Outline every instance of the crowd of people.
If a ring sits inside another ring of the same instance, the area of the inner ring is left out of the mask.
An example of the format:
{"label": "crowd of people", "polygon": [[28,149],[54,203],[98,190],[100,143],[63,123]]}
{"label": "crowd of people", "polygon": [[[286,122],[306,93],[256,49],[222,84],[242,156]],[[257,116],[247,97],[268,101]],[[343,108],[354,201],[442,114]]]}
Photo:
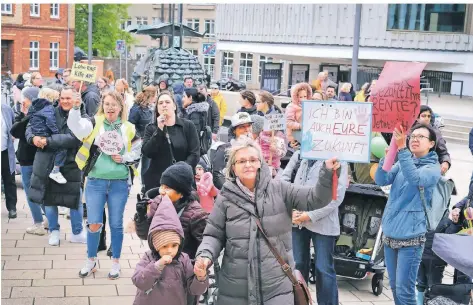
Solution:
{"label": "crowd of people", "polygon": [[[416,304],[415,288],[427,230],[421,206],[420,186],[427,200],[431,200],[433,187],[452,164],[441,132],[433,126],[433,110],[422,105],[417,122],[410,130],[394,130],[392,136],[399,149],[396,165],[388,173],[382,169],[383,157],[374,178],[366,178],[370,165],[339,162],[336,157],[325,161],[304,160],[300,158],[302,100],[314,100],[366,102],[377,81],[364,84],[359,92],[355,92],[352,84],[342,84],[338,98],[335,85],[323,71],[312,84],[300,83],[291,88],[291,101],[284,111],[276,103],[270,92],[245,90],[239,93],[240,110],[232,116],[228,133],[229,141],[221,141],[217,136],[227,113],[226,102],[217,85],[195,87],[191,76],[170,87],[166,80],[159,80],[134,95],[125,79],[99,77],[95,83],[80,82],[70,77],[71,69],[66,69],[56,76],[56,83],[45,86],[39,73],[21,73],[14,84],[19,112],[2,103],[2,175],[9,218],[16,218],[15,152],[12,138],[19,140],[16,156],[21,168],[21,179],[33,221],[26,234],[49,235],[48,245],[57,246],[61,242],[58,218],[62,208],[68,208],[72,231],[69,242],[87,244],[87,259],[77,276],[86,277],[98,270],[97,253],[107,249],[105,229],[108,215],[111,238],[109,254],[113,262],[108,277],[114,279],[120,278],[120,261],[124,232],[124,212],[132,184],[141,182],[141,195],[149,206],[145,213],[148,223],[143,238],[147,239],[150,251],[143,255],[131,280],[138,289],[134,305],[153,304],[153,299],[167,300],[165,304],[194,304],[209,286],[207,269],[217,262],[224,248],[219,280],[218,304],[294,304],[293,285],[271,252],[274,247],[290,268],[299,270],[307,283],[309,276],[311,243],[315,251],[314,261],[318,304],[339,304],[334,257],[335,246],[340,232],[339,208],[350,182],[393,185],[382,221],[386,263],[396,304]],[[274,133],[263,130],[264,115],[284,112],[288,129]],[[336,199],[332,199],[332,171],[339,176]],[[286,167],[282,168],[281,159],[292,154]],[[271,246],[262,238],[262,233],[268,235]],[[473,152],[473,129],[469,142]],[[469,197],[473,197],[472,182]],[[460,206],[454,212],[461,215]],[[83,227],[83,217],[88,219]]]}

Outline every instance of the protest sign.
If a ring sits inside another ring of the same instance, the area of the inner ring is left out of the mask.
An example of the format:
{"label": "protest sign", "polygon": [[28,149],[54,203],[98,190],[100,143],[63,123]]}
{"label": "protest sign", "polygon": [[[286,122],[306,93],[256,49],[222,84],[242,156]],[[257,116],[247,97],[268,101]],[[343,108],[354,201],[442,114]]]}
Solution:
{"label": "protest sign", "polygon": [[264,118],[265,118],[264,123],[264,131],[270,131],[285,130],[286,128],[286,122],[284,114],[277,113],[275,114],[266,114]]}
{"label": "protest sign", "polygon": [[394,128],[403,125],[404,129],[408,130],[417,118],[420,108],[420,76],[426,64],[414,62],[386,62],[382,72],[374,87],[371,92],[370,100],[373,104],[373,131],[393,133]]}
{"label": "protest sign", "polygon": [[122,150],[124,146],[122,136],[115,130],[112,131],[107,131],[103,133],[100,137],[98,141],[98,145],[101,151],[106,154],[109,155],[119,155]]}
{"label": "protest sign", "polygon": [[94,83],[96,80],[97,70],[97,66],[85,64],[77,62],[74,62],[72,68],[72,69],[70,77],[75,80],[85,81],[87,82]]}
{"label": "protest sign", "polygon": [[339,102],[317,101],[303,101],[301,157],[307,159],[317,159],[324,160],[335,157],[342,161],[362,163],[370,163],[371,150],[370,146],[371,138],[371,133],[372,103]]}

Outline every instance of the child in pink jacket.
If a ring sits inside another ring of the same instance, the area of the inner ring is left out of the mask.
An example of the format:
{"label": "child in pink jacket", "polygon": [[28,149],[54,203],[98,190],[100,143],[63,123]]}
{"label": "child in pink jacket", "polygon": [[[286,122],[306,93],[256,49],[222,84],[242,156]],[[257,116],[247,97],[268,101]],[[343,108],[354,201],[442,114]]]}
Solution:
{"label": "child in pink jacket", "polygon": [[291,103],[287,107],[285,112],[286,120],[286,133],[288,141],[292,143],[295,140],[297,140],[292,133],[301,129],[302,119],[302,101],[312,99],[312,91],[311,86],[307,83],[299,83],[291,88]]}
{"label": "child in pink jacket", "polygon": [[195,180],[197,188],[197,192],[199,196],[201,206],[207,213],[211,212],[214,206],[214,199],[219,193],[218,189],[214,186],[213,181],[213,175],[209,172],[208,167],[204,160],[201,159],[196,167],[196,171]]}

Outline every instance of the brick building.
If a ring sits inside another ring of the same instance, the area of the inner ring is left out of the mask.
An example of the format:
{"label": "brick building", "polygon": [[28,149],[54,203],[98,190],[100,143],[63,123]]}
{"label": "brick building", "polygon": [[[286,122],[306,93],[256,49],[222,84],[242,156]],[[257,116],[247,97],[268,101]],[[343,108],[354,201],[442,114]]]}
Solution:
{"label": "brick building", "polygon": [[1,49],[2,59],[1,64],[2,74],[9,69],[14,74],[29,71],[39,71],[43,77],[53,77],[58,69],[72,66],[74,58],[74,33],[75,23],[74,4],[59,4],[1,4],[1,22],[2,26],[1,37]]}

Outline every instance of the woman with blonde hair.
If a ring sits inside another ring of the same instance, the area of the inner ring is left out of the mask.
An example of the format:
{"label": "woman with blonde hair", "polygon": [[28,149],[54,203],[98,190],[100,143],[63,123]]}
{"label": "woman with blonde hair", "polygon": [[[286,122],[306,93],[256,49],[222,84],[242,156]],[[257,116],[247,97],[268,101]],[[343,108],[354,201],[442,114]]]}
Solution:
{"label": "woman with blonde hair", "polygon": [[287,138],[293,147],[297,145],[296,140],[299,144],[301,141],[301,132],[300,132],[302,124],[302,100],[310,100],[312,97],[312,89],[308,83],[299,83],[291,88],[291,103],[287,106],[285,114],[286,120],[286,130]]}
{"label": "woman with blonde hair", "polygon": [[127,107],[128,112],[128,114],[134,103],[134,100],[133,93],[128,83],[125,79],[121,78],[122,79],[117,79],[115,83],[115,91],[116,91],[122,95],[123,100],[124,100]]}
{"label": "woman with blonde hair", "polygon": [[313,100],[327,100],[327,97],[325,93],[321,91],[315,91],[312,97]]}
{"label": "woman with blonde hair", "polygon": [[352,85],[349,83],[344,83],[340,89],[339,97],[339,101],[353,101],[353,99],[350,93],[350,92]]}
{"label": "woman with blonde hair", "polygon": [[31,78],[30,81],[32,85],[32,86],[40,88],[42,88],[43,80],[42,75],[38,72],[34,72],[31,74]]}
{"label": "woman with blonde hair", "polygon": [[360,90],[356,95],[354,101],[359,102],[365,102],[367,90],[370,84],[367,82],[365,83],[364,83]]}
{"label": "woman with blonde hair", "polygon": [[109,81],[106,77],[99,77],[96,82],[96,85],[100,91],[101,96],[105,91],[110,90]]}
{"label": "woman with blonde hair", "polygon": [[122,97],[118,92],[108,91],[102,97],[97,114],[92,119],[80,117],[80,100],[74,102],[74,107],[71,111],[67,122],[70,129],[83,144],[76,156],[76,163],[87,179],[85,190],[88,228],[87,237],[87,250],[88,258],[85,265],[79,272],[79,277],[86,277],[97,270],[97,253],[99,242],[100,232],[103,228],[103,213],[106,202],[109,213],[109,224],[111,231],[112,263],[111,270],[108,275],[108,279],[116,279],[120,277],[120,268],[119,259],[121,254],[123,239],[123,214],[130,190],[132,173],[136,176],[135,164],[139,161],[141,153],[141,140],[135,137],[135,126],[127,121],[127,109]]}

